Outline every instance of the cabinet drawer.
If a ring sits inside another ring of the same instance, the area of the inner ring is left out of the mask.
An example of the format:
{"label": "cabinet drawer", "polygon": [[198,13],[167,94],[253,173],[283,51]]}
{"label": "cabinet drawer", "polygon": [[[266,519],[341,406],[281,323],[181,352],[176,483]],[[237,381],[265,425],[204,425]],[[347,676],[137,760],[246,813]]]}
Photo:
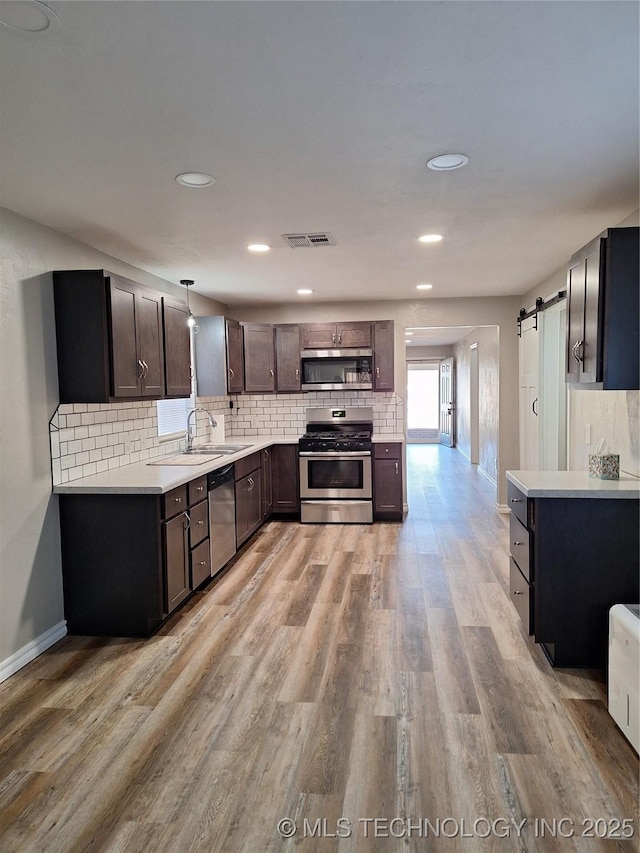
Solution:
{"label": "cabinet drawer", "polygon": [[530,582],[530,545],[529,532],[513,513],[510,514],[510,551],[512,556],[525,578]]}
{"label": "cabinet drawer", "polygon": [[523,623],[528,634],[532,634],[531,613],[531,587],[520,571],[512,557],[510,563],[510,597]]}
{"label": "cabinet drawer", "polygon": [[210,554],[210,542],[208,537],[191,551],[191,585],[192,589],[196,589],[204,580],[211,577]]}
{"label": "cabinet drawer", "polygon": [[246,456],[235,463],[235,478],[236,482],[242,479],[249,474],[257,469],[261,467],[261,455],[259,451]]}
{"label": "cabinet drawer", "polygon": [[187,487],[186,484],[173,489],[164,495],[163,506],[163,515],[166,520],[186,510],[187,506]]}
{"label": "cabinet drawer", "polygon": [[189,505],[193,505],[207,497],[207,476],[205,475],[188,483],[188,495]]}
{"label": "cabinet drawer", "polygon": [[192,507],[189,513],[191,521],[190,526],[190,547],[192,548],[208,536],[208,502],[204,500]]}
{"label": "cabinet drawer", "polygon": [[396,443],[373,443],[374,458],[379,459],[384,458],[397,460],[401,459],[402,453],[402,444],[396,442]]}
{"label": "cabinet drawer", "polygon": [[508,490],[508,506],[511,511],[526,528],[528,525],[527,511],[528,503],[528,498],[512,483],[507,480]]}

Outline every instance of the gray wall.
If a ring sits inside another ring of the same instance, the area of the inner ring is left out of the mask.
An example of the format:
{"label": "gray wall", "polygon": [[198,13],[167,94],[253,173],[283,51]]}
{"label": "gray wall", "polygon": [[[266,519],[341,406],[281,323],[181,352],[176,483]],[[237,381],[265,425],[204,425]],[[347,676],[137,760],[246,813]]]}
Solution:
{"label": "gray wall", "polygon": [[498,326],[499,346],[499,375],[498,406],[499,430],[497,455],[497,499],[500,504],[506,504],[506,470],[517,468],[519,459],[518,416],[518,340],[516,332],[516,317],[522,302],[522,297],[455,298],[408,301],[389,300],[372,302],[330,303],[292,303],[268,306],[230,306],[230,312],[239,319],[260,322],[315,322],[364,319],[372,320],[391,319],[395,324],[395,390],[400,397],[406,400],[406,347],[404,341],[404,331],[407,327],[484,326]]}
{"label": "gray wall", "polygon": [[[63,620],[60,544],[57,500],[51,493],[50,451],[48,423],[58,404],[57,368],[51,271],[55,269],[106,268],[184,300],[184,289],[135,268],[7,210],[0,210],[1,303],[0,370],[0,418],[2,439],[0,461],[0,664]],[[193,294],[194,311],[201,313],[223,313],[226,306]]]}

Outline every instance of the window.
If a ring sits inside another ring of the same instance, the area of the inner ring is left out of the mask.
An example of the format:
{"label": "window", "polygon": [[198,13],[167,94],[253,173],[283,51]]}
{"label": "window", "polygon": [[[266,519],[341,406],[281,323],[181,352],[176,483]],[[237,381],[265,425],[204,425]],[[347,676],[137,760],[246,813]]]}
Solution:
{"label": "window", "polygon": [[196,406],[195,399],[192,395],[192,397],[172,400],[159,400],[156,402],[157,408],[157,418],[158,436],[165,438],[185,434],[187,427],[187,417],[190,410]]}

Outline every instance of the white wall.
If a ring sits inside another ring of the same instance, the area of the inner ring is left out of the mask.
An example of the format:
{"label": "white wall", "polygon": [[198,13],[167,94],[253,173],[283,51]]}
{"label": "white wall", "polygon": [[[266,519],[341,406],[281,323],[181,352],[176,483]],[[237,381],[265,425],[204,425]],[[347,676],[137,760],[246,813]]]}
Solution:
{"label": "white wall", "polygon": [[[57,499],[51,493],[51,474],[48,424],[58,405],[58,392],[53,300],[51,271],[57,269],[106,268],[179,298],[185,298],[183,289],[6,210],[0,210],[0,257],[1,261],[0,412],[0,668],[32,642],[60,624],[63,619],[61,564]],[[222,313],[226,307],[193,294],[194,309],[201,313]]]}

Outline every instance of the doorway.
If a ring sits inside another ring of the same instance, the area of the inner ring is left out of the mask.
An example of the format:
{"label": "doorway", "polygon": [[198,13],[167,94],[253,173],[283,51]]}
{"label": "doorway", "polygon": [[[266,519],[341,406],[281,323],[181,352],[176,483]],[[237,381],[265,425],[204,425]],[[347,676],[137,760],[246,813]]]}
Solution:
{"label": "doorway", "polygon": [[407,441],[411,443],[437,443],[439,439],[439,361],[408,361],[407,366]]}

